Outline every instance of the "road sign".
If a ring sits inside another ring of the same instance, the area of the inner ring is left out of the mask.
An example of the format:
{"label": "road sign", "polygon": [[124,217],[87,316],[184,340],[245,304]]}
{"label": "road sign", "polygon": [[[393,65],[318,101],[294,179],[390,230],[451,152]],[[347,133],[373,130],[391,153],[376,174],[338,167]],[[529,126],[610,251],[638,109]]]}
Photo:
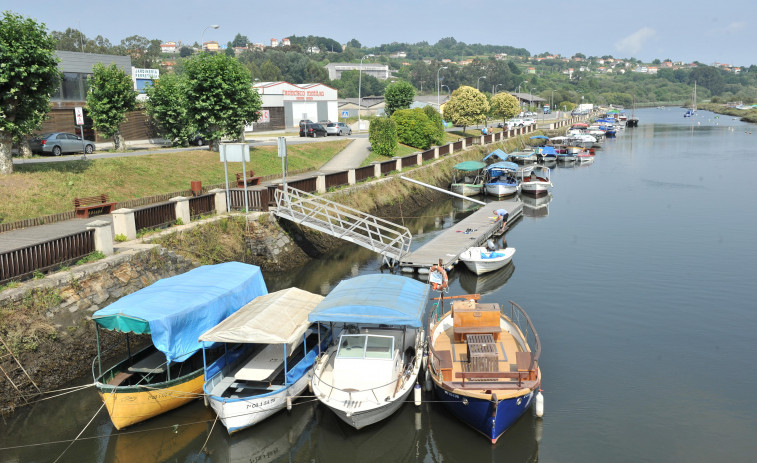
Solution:
{"label": "road sign", "polygon": [[84,125],[84,122],[83,111],[82,107],[75,107],[75,113],[76,125]]}
{"label": "road sign", "polygon": [[349,117],[349,111],[345,111],[347,110],[341,112],[341,117],[345,118]]}
{"label": "road sign", "polygon": [[268,110],[261,110],[260,113],[260,117],[258,121],[260,123],[265,123],[270,122],[270,111]]}

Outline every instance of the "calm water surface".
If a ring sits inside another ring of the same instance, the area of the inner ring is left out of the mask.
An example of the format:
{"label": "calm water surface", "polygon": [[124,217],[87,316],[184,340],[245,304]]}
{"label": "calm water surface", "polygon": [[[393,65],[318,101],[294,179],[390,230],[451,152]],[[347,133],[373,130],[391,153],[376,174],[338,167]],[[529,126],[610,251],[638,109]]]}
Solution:
{"label": "calm water surface", "polygon": [[[518,249],[512,265],[495,274],[477,278],[463,269],[451,272],[451,293],[482,292],[486,301],[516,301],[528,311],[541,337],[545,417],[537,420],[529,412],[494,445],[450,416],[429,394],[419,410],[409,403],[387,421],[358,432],[346,426],[324,407],[306,400],[256,427],[230,437],[200,401],[119,433],[113,429],[104,409],[58,462],[228,462],[325,462],[382,461],[453,462],[490,461],[526,462],[643,461],[700,462],[757,461],[757,362],[755,358],[757,331],[757,254],[754,199],[757,182],[751,175],[757,171],[757,127],[704,111],[687,120],[680,108],[636,111],[641,125],[607,141],[590,167],[557,167],[553,175],[554,191],[551,200],[527,204],[525,217],[507,234],[507,243]],[[0,462],[54,462],[102,405],[92,388],[20,411],[0,424]],[[323,295],[344,278],[379,271],[380,258],[360,248],[345,246],[336,254],[310,264],[296,274],[266,276],[270,291],[294,285]],[[465,216],[460,203],[444,200],[422,212],[423,216],[404,218],[414,234],[416,247]]]}

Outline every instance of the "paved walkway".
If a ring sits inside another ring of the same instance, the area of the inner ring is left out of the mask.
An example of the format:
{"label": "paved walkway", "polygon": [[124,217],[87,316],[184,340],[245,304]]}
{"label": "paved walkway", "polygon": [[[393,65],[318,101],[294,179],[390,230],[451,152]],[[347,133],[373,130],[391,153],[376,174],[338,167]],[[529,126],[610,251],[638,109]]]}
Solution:
{"label": "paved walkway", "polygon": [[[86,219],[75,219],[21,229],[8,231],[0,234],[0,253],[61,237],[85,230],[88,224],[96,220],[104,220],[112,223],[112,217],[108,214]],[[328,162],[317,171],[302,174],[287,178],[290,179],[310,177],[315,173],[327,173],[340,171],[358,167],[369,154],[369,142],[367,138],[356,138]],[[263,184],[280,183],[280,179],[275,179]]]}

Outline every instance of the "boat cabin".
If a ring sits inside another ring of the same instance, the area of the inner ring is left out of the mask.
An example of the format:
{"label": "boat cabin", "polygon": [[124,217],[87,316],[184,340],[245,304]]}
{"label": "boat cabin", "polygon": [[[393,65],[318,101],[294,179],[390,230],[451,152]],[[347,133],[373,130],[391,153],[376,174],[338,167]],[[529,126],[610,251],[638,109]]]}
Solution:
{"label": "boat cabin", "polygon": [[397,377],[397,369],[400,364],[400,352],[395,346],[395,336],[390,336],[371,334],[345,334],[340,337],[339,345],[334,363],[334,381],[344,389],[365,390],[390,382]]}

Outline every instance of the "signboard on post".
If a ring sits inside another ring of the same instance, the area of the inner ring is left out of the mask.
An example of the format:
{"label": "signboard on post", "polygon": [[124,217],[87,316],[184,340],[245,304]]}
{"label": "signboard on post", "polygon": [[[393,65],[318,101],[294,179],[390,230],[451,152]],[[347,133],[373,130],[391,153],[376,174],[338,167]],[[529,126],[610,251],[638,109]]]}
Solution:
{"label": "signboard on post", "polygon": [[349,117],[349,111],[345,110],[344,109],[341,113],[341,116],[346,119],[347,118]]}
{"label": "signboard on post", "polygon": [[74,108],[75,112],[75,115],[76,125],[83,126],[84,124],[83,108],[81,107],[76,107]]}
{"label": "signboard on post", "polygon": [[256,122],[261,123],[266,123],[270,122],[270,110],[264,109],[265,110],[260,110],[260,116],[258,121]]}
{"label": "signboard on post", "polygon": [[224,163],[226,186],[227,210],[231,211],[230,202],[230,198],[228,178],[228,162],[242,162],[242,178],[246,180],[243,182],[244,192],[245,213],[249,213],[249,207],[247,191],[246,170],[246,162],[250,162],[250,146],[246,143],[221,143],[219,147],[220,161]]}
{"label": "signboard on post", "polygon": [[84,120],[83,111],[83,107],[74,107],[75,117],[75,121],[77,126],[79,126],[81,137],[83,152],[83,159],[86,160],[86,150],[85,139],[83,131]]}

